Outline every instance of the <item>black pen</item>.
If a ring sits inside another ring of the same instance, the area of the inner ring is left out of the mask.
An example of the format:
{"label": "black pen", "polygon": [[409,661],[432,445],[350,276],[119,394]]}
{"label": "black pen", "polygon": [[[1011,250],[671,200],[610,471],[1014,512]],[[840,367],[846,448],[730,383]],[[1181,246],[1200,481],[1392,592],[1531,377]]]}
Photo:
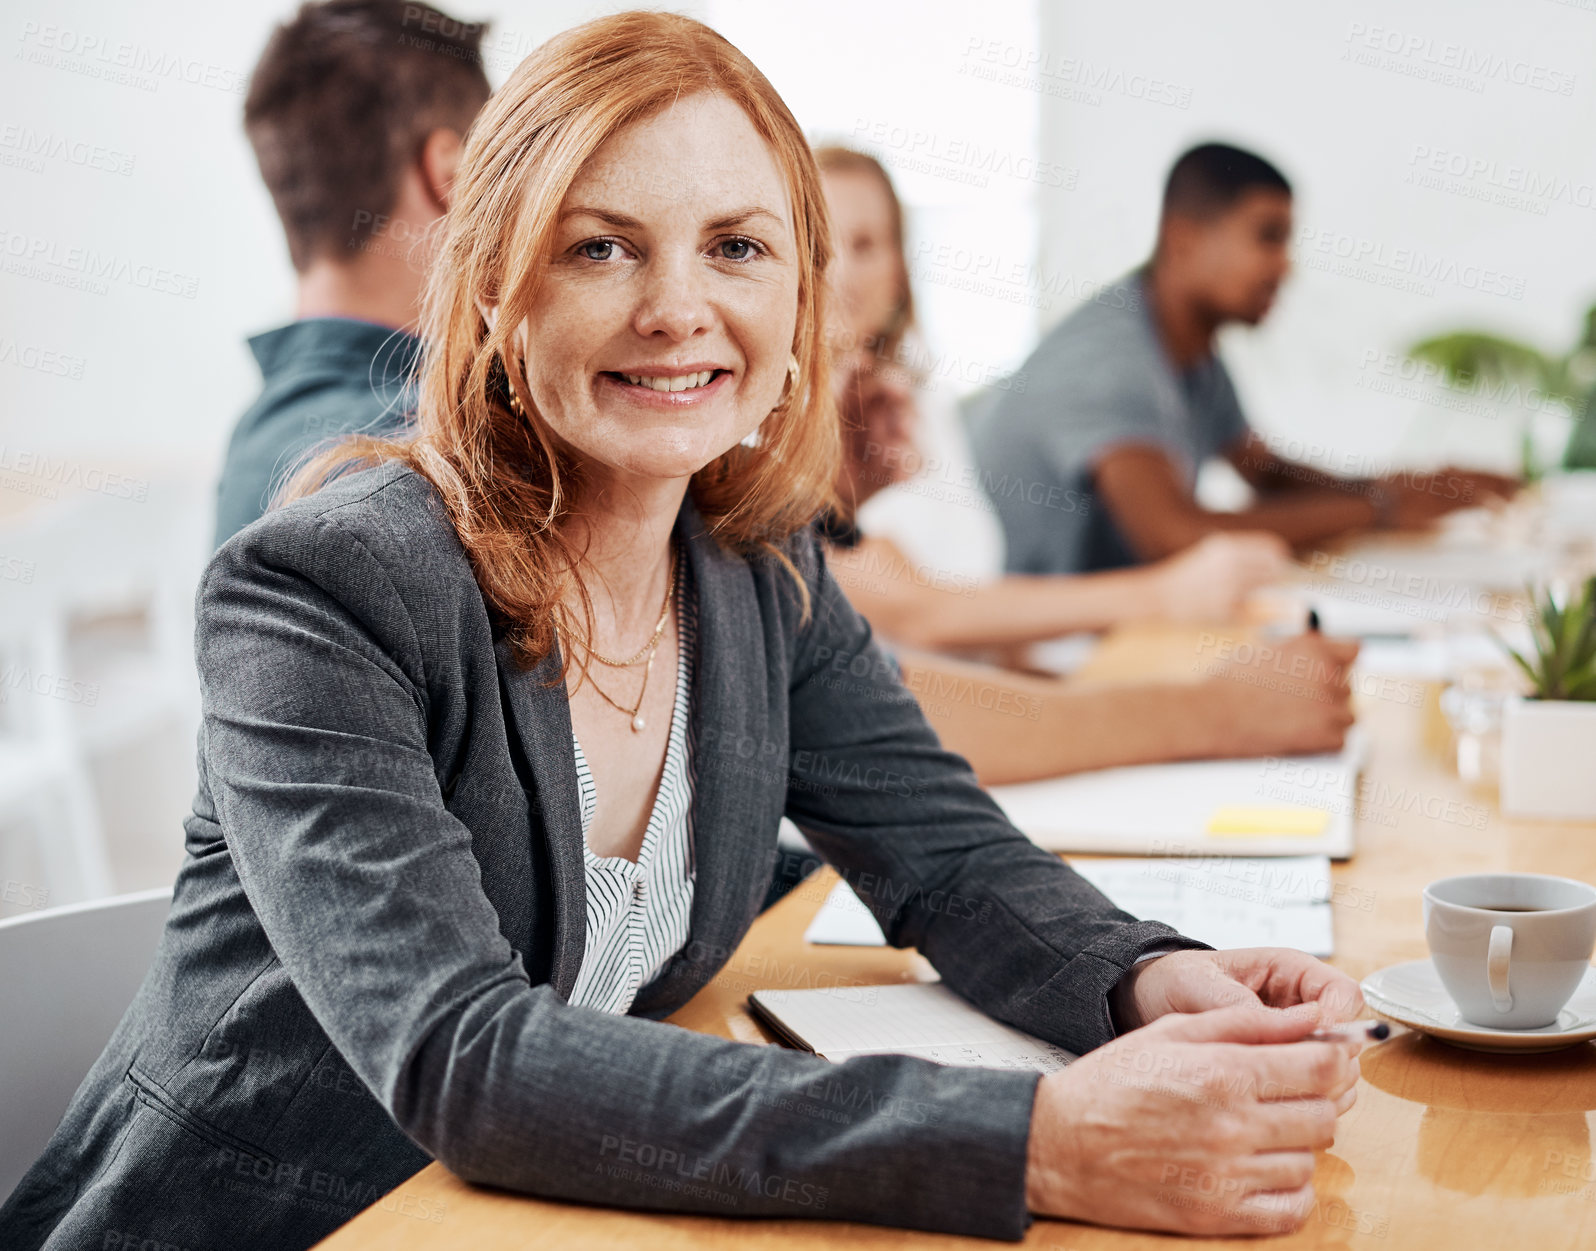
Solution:
{"label": "black pen", "polygon": [[1310,608],[1307,615],[1307,630],[1311,633],[1316,634],[1320,632],[1320,619],[1316,609]]}
{"label": "black pen", "polygon": [[1363,1021],[1319,1030],[1307,1036],[1303,1041],[1382,1041],[1389,1037],[1391,1032],[1389,1025],[1382,1021]]}

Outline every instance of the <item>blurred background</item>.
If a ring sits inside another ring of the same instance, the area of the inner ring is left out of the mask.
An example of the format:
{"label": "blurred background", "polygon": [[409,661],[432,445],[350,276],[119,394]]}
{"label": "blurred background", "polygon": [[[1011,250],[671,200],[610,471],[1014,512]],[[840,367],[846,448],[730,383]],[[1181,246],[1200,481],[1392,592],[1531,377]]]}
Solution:
{"label": "blurred background", "polygon": [[[1040,332],[1146,257],[1168,164],[1191,143],[1216,138],[1256,150],[1280,166],[1296,187],[1296,270],[1269,320],[1223,344],[1249,416],[1291,456],[1333,448],[1337,467],[1363,475],[1460,461],[1514,471],[1556,464],[1580,404],[1535,379],[1456,381],[1408,349],[1462,328],[1508,337],[1572,367],[1572,384],[1590,385],[1575,354],[1596,291],[1596,4],[1589,0],[1398,4],[1154,3],[730,0],[672,6],[715,25],[764,69],[813,140],[863,148],[887,165],[904,200],[930,383],[964,399],[1025,359]],[[0,916],[171,881],[182,853],[181,822],[192,796],[199,699],[191,658],[193,589],[210,549],[216,475],[230,429],[261,383],[245,339],[292,317],[293,268],[239,121],[247,78],[271,28],[296,6],[268,0],[147,5],[19,1],[4,16],[8,69],[0,88]],[[443,7],[462,19],[492,22],[483,48],[494,85],[549,34],[623,6],[553,2]],[[1235,489],[1219,475],[1202,485],[1211,500]]]}

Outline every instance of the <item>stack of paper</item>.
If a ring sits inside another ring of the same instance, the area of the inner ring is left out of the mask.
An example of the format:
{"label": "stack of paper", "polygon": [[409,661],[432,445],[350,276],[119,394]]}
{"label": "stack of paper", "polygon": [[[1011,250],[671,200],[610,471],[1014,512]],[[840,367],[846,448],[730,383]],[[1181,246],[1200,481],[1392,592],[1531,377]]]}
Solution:
{"label": "stack of paper", "polygon": [[[1327,857],[1227,858],[1132,858],[1072,862],[1072,866],[1122,909],[1139,918],[1162,921],[1188,936],[1220,949],[1259,946],[1291,947],[1323,958],[1333,954],[1331,866]],[[845,883],[837,883],[803,937],[812,944],[882,946],[885,940],[872,914]]]}
{"label": "stack of paper", "polygon": [[1341,754],[1191,762],[1105,769],[1042,781],[991,788],[990,793],[1013,823],[1037,844],[1052,851],[1136,855],[1201,855],[1278,856],[1320,854],[1343,860],[1353,853],[1356,810],[1356,782],[1362,758],[1362,736],[1353,729]]}
{"label": "stack of paper", "polygon": [[1259,946],[1290,947],[1324,958],[1333,954],[1331,862],[1323,856],[1267,858],[1129,859],[1072,862],[1072,866],[1120,907],[1138,918],[1163,921],[1186,935],[1220,949]]}
{"label": "stack of paper", "polygon": [[838,882],[827,896],[804,934],[804,941],[821,945],[862,946],[885,946],[885,938],[875,918],[846,882]]}
{"label": "stack of paper", "polygon": [[1377,693],[1387,693],[1398,699],[1412,699],[1412,692],[1405,688],[1382,688],[1366,679],[1388,677],[1438,682],[1451,680],[1466,672],[1491,669],[1514,670],[1505,644],[1526,653],[1532,646],[1528,625],[1510,622],[1500,627],[1496,634],[1456,632],[1417,639],[1386,639],[1366,640],[1362,643],[1355,667],[1361,680],[1355,689]]}

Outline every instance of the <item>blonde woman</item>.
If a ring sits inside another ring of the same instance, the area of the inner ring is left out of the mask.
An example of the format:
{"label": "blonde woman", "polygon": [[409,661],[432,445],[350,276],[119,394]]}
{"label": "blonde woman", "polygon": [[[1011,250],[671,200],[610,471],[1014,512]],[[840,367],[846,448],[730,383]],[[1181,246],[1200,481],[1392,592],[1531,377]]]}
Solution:
{"label": "blonde woman", "polygon": [[[759,71],[709,28],[677,15],[627,12],[567,31],[518,67],[470,132],[426,302],[419,428],[412,442],[356,441],[337,455],[368,467],[333,478],[333,461],[306,470],[323,487],[250,525],[212,558],[199,593],[198,659],[205,703],[198,792],[166,934],[149,977],[40,1160],[0,1212],[0,1244],[12,1249],[158,1242],[248,1251],[306,1247],[434,1158],[467,1180],[556,1199],[684,1212],[845,1219],[1016,1239],[1032,1211],[1172,1229],[1289,1228],[1309,1210],[1313,1164],[1357,1078],[1350,1047],[1304,1039],[1321,1017],[1357,1007],[1350,980],[1295,951],[1212,952],[1158,924],[1131,919],[1010,827],[959,758],[944,751],[827,572],[810,527],[836,471],[837,425],[820,345],[828,229],[816,171],[799,127]],[[844,1063],[692,1033],[661,1022],[721,968],[756,915],[785,813],[868,890],[892,942],[922,949],[951,986],[994,1015],[1089,1055],[1058,1074],[947,1067],[896,1055]],[[1190,1206],[1164,1183],[1173,1142],[1183,1165],[1230,1179],[1223,1204]],[[1203,1073],[1205,1095],[1107,1080],[1122,1073]],[[824,1087],[859,1093],[849,1117],[821,1116]]]}

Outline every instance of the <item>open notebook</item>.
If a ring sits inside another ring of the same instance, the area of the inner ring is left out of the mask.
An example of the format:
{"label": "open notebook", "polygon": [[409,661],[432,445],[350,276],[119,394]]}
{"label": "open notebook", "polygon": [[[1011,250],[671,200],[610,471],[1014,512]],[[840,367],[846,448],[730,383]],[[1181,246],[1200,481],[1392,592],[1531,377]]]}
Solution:
{"label": "open notebook", "polygon": [[1068,1065],[1074,1054],[994,1020],[938,982],[862,987],[754,991],[749,997],[750,1006],[784,1041],[832,1060],[879,1054],[906,1054],[946,1065],[1053,1071]]}
{"label": "open notebook", "polygon": [[1039,845],[1051,851],[1135,855],[1234,855],[1243,857],[1321,855],[1344,860],[1353,854],[1357,807],[1357,782],[1365,740],[1355,727],[1340,754],[1189,762],[1106,769],[1029,783],[992,787],[989,792],[1016,826]]}

